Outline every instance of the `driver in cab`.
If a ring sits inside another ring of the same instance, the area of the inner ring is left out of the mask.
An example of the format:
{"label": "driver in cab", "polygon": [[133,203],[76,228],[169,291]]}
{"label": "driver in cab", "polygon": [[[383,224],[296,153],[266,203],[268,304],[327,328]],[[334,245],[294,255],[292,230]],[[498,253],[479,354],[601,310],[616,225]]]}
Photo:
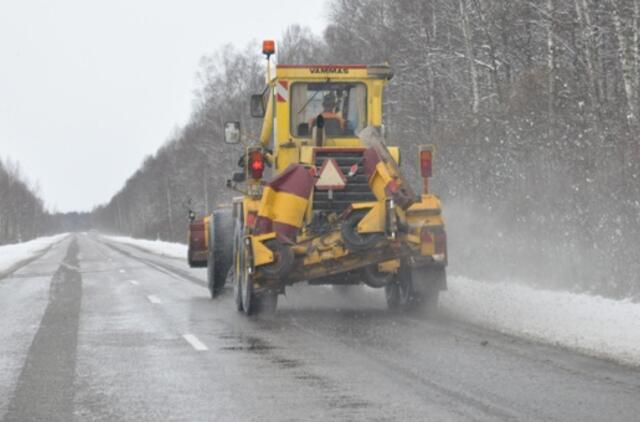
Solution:
{"label": "driver in cab", "polygon": [[319,115],[311,119],[310,123],[310,127],[316,127],[320,128],[324,127],[326,135],[331,136],[335,136],[343,134],[346,127],[346,123],[344,118],[340,114],[336,113],[336,100],[334,94],[330,93],[325,95],[322,102],[323,112]]}

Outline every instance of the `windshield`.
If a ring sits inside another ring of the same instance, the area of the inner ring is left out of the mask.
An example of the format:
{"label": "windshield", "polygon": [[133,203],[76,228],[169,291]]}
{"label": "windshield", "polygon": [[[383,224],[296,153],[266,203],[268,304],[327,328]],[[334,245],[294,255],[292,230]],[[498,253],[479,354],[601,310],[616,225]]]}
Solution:
{"label": "windshield", "polygon": [[308,137],[319,122],[324,122],[325,134],[329,137],[353,137],[366,126],[367,119],[366,100],[366,86],[361,83],[297,83],[292,86],[291,93],[291,133],[297,137]]}

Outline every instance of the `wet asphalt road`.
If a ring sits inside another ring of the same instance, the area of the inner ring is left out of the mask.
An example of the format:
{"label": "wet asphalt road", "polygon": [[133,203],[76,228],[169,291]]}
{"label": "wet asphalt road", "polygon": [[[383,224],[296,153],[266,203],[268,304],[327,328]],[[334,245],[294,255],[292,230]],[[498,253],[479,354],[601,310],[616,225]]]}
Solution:
{"label": "wet asphalt road", "polygon": [[425,319],[387,314],[381,292],[361,288],[339,289],[303,286],[288,290],[275,315],[250,319],[235,311],[230,292],[216,301],[209,300],[202,270],[189,270],[183,261],[153,255],[133,247],[109,243],[97,236],[73,235],[0,282],[0,421],[159,421],[164,420],[209,421],[217,420],[294,421],[305,420],[422,421],[455,420],[640,421],[640,371],[486,330],[441,314]]}

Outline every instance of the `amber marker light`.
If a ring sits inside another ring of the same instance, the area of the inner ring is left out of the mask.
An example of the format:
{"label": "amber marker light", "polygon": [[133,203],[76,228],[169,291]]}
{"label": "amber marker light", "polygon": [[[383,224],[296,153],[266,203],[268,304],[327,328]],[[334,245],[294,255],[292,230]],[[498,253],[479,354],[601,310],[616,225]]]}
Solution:
{"label": "amber marker light", "polygon": [[263,54],[264,54],[268,57],[275,54],[276,49],[275,48],[275,41],[271,40],[264,40],[263,43]]}

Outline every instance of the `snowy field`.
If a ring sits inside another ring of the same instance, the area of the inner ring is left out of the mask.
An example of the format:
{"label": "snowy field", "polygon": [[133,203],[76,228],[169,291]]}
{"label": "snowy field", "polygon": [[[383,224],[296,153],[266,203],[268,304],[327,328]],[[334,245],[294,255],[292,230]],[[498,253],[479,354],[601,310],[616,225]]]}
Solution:
{"label": "snowy field", "polygon": [[[449,276],[449,290],[441,295],[441,306],[454,317],[507,334],[574,350],[590,355],[636,366],[640,365],[640,304],[569,292],[540,290],[516,283],[494,283],[478,281],[463,277]],[[118,237],[104,236],[108,239],[138,247],[156,254],[178,258],[186,258],[187,246],[183,244]]]}
{"label": "snowy field", "polygon": [[158,255],[174,258],[184,259],[186,264],[187,250],[187,245],[179,243],[165,242],[157,240],[156,241],[141,239],[136,239],[128,237],[112,236],[101,235],[103,238],[120,243],[131,245]]}
{"label": "snowy field", "polygon": [[11,271],[21,264],[21,263],[34,257],[41,253],[49,247],[65,238],[69,234],[62,234],[53,236],[38,238],[30,241],[18,244],[12,244],[0,246],[0,276],[3,274]]}

